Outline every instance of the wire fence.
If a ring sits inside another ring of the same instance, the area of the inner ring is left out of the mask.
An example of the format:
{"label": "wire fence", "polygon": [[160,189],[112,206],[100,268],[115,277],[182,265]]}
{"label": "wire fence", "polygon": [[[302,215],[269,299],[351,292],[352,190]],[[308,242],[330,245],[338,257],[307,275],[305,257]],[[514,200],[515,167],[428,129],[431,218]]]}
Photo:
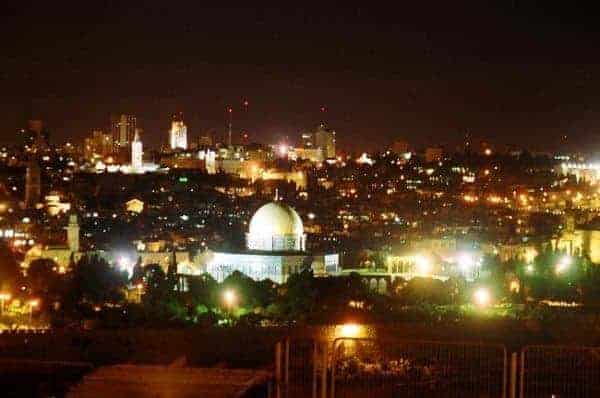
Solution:
{"label": "wire fence", "polygon": [[554,346],[527,346],[511,355],[509,360],[505,346],[493,344],[458,343],[357,338],[340,338],[328,343],[309,340],[288,339],[279,345],[279,377],[281,388],[279,397],[292,398],[302,397],[325,398],[384,397],[431,397],[492,398],[496,397],[525,398],[577,398],[600,397],[600,347]]}
{"label": "wire fence", "polygon": [[561,398],[565,397],[574,398],[600,397],[600,348],[561,346],[527,346],[521,351],[520,398],[536,398],[540,397]]}
{"label": "wire fence", "polygon": [[505,397],[507,382],[507,358],[506,349],[502,345],[413,341],[391,341],[343,338],[335,341],[331,355],[331,396],[336,398],[373,397]]}
{"label": "wire fence", "polygon": [[282,353],[285,357],[283,375],[285,382],[285,388],[282,395],[287,398],[302,398],[316,396],[319,380],[317,376],[318,367],[322,358],[322,345],[317,344],[316,340],[308,339],[293,340],[287,339],[284,344]]}

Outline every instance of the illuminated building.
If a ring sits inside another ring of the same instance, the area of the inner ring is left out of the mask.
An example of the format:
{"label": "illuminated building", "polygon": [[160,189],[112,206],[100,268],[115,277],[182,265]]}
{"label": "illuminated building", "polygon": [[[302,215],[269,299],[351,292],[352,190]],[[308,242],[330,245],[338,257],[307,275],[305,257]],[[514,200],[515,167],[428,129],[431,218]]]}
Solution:
{"label": "illuminated building", "polygon": [[289,152],[289,156],[290,160],[302,159],[310,161],[316,163],[320,163],[325,160],[324,151],[320,148],[292,148]]}
{"label": "illuminated building", "polygon": [[113,141],[117,146],[122,147],[126,147],[133,139],[135,134],[136,126],[136,117],[132,115],[121,114],[120,116],[111,118],[111,130],[113,137]]}
{"label": "illuminated building", "polygon": [[188,146],[187,141],[187,128],[182,119],[180,114],[180,118],[175,116],[174,117],[171,124],[171,129],[169,135],[170,148],[173,150],[180,149],[187,150]]}
{"label": "illuminated building", "polygon": [[204,161],[206,172],[209,174],[216,174],[217,169],[216,168],[216,152],[210,149],[205,149],[207,150],[200,150],[198,153],[198,159]]}
{"label": "illuminated building", "polygon": [[443,148],[439,147],[427,147],[425,151],[425,160],[427,163],[434,162],[441,160],[443,155]]}
{"label": "illuminated building", "polygon": [[326,158],[336,158],[336,132],[327,128],[327,127],[324,123],[320,123],[317,129],[314,134],[315,144],[316,148],[321,148]]}
{"label": "illuminated building", "polygon": [[136,131],[134,139],[131,145],[131,166],[133,171],[137,171],[142,170],[143,166],[143,146],[139,136],[138,132]]}
{"label": "illuminated building", "polygon": [[143,201],[136,198],[130,200],[125,203],[125,207],[128,212],[131,212],[139,214],[143,211],[144,207],[144,203]]}
{"label": "illuminated building", "polygon": [[290,207],[280,202],[272,202],[261,207],[252,218],[247,236],[247,246],[249,250],[272,251],[301,251],[305,250],[305,243],[306,237],[303,231],[303,226],[302,221],[296,211]]}
{"label": "illuminated building", "polygon": [[302,146],[302,148],[306,149],[313,148],[314,146],[314,134],[309,132],[305,132],[301,134]]}
{"label": "illuminated building", "polygon": [[38,244],[32,247],[25,255],[23,265],[26,269],[32,261],[39,259],[48,259],[53,261],[57,264],[59,273],[66,272],[70,264],[71,260],[78,261],[85,253],[80,250],[80,227],[78,222],[78,218],[76,214],[70,214],[66,228],[66,244],[60,245],[44,245]]}
{"label": "illuminated building", "polygon": [[338,254],[318,255],[305,252],[306,237],[304,233],[302,221],[294,209],[280,202],[276,201],[263,205],[255,214],[251,220],[247,237],[247,250],[240,252],[218,252],[208,251],[203,254],[202,262],[206,271],[218,281],[222,281],[234,271],[239,271],[256,280],[269,279],[277,283],[284,283],[290,275],[301,271],[307,268],[311,268],[315,274],[323,276],[332,273],[337,273],[339,262]]}
{"label": "illuminated building", "polygon": [[103,158],[108,156],[113,153],[114,147],[114,143],[112,134],[106,134],[100,130],[93,130],[92,133],[92,137],[85,138],[84,143],[84,157],[89,160],[93,159],[94,157],[98,156]]}
{"label": "illuminated building", "polygon": [[46,208],[49,215],[54,216],[63,213],[67,213],[71,208],[71,204],[68,202],[63,202],[61,199],[61,194],[55,191],[51,191],[48,195],[45,196]]}

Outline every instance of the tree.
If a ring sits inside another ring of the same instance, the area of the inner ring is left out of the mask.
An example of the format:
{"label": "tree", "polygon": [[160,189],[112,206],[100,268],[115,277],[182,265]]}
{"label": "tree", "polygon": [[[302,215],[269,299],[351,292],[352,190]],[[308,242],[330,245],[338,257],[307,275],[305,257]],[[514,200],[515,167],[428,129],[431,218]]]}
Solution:
{"label": "tree", "polygon": [[21,277],[21,273],[19,265],[13,253],[5,242],[1,240],[0,245],[0,291],[16,291],[18,283]]}
{"label": "tree", "polygon": [[55,295],[59,293],[61,278],[57,271],[58,266],[52,259],[36,259],[30,263],[27,273],[27,280],[30,287],[34,294],[40,296],[45,304],[50,299],[56,299]]}
{"label": "tree", "polygon": [[112,267],[103,259],[95,255],[93,256],[85,256],[81,258],[75,268],[71,271],[69,288],[67,293],[72,304],[97,305],[101,305],[108,302],[113,303],[123,302],[124,296],[124,290],[128,279],[126,272],[119,271]]}

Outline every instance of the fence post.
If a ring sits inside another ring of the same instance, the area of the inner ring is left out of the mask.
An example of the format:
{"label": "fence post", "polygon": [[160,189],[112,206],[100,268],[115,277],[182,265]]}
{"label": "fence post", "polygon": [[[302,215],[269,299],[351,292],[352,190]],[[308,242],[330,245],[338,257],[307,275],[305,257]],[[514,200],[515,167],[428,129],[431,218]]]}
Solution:
{"label": "fence post", "polygon": [[521,362],[520,381],[520,389],[519,397],[522,398],[524,397],[525,374],[525,353],[526,347],[523,347],[520,354],[521,358]]}
{"label": "fence post", "polygon": [[510,390],[509,394],[510,398],[516,398],[517,388],[516,390],[517,382],[517,374],[518,356],[517,352],[513,352],[512,354],[511,352],[510,373]]}
{"label": "fence post", "polygon": [[282,352],[282,346],[281,342],[277,342],[275,348],[275,390],[276,398],[281,398],[281,384],[282,376],[281,378],[282,366],[281,362]]}
{"label": "fence post", "polygon": [[313,356],[312,361],[313,365],[312,384],[312,398],[317,398],[317,381],[318,375],[317,371],[318,355],[318,342],[315,340],[313,343]]}
{"label": "fence post", "polygon": [[290,365],[289,367],[290,351],[290,340],[288,337],[285,341],[285,347],[284,368],[284,384],[288,389],[289,385],[289,371]]}
{"label": "fence post", "polygon": [[323,347],[322,369],[321,380],[322,389],[321,394],[321,398],[327,398],[327,379],[328,357],[328,346],[327,342],[326,342]]}

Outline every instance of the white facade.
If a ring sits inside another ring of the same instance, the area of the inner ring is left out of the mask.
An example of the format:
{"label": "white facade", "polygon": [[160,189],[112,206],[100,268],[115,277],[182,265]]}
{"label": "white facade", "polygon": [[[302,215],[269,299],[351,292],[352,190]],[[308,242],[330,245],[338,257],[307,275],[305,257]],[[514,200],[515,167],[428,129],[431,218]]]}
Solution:
{"label": "white facade", "polygon": [[183,121],[172,121],[172,126],[170,132],[170,146],[172,150],[179,149],[187,150],[188,146],[187,141],[187,128]]}
{"label": "white facade", "polygon": [[136,134],[134,140],[131,145],[131,166],[134,171],[141,170],[143,169],[143,146],[141,141],[137,133]]}

